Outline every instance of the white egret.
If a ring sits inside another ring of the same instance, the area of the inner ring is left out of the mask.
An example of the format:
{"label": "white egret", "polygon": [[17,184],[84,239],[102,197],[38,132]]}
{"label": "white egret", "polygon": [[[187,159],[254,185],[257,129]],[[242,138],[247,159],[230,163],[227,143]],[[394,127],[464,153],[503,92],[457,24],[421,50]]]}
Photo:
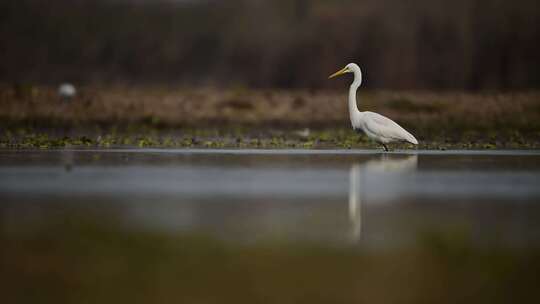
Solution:
{"label": "white egret", "polygon": [[75,86],[69,83],[64,83],[60,85],[58,89],[58,95],[66,101],[71,99],[75,96],[77,92]]}
{"label": "white egret", "polygon": [[350,73],[354,73],[354,80],[350,87],[348,101],[350,118],[353,129],[358,131],[362,130],[368,137],[383,145],[386,152],[388,148],[386,144],[398,141],[405,141],[416,145],[418,142],[415,137],[400,126],[397,123],[386,117],[377,113],[366,111],[362,112],[358,110],[356,99],[356,93],[362,82],[362,74],[358,65],[354,63],[350,63],[342,69],[329,76],[329,79],[343,74]]}

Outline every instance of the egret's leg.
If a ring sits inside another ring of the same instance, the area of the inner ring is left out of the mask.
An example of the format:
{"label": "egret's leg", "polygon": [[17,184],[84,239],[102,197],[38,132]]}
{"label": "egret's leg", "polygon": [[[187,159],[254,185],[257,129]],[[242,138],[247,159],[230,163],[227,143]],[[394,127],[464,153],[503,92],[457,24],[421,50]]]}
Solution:
{"label": "egret's leg", "polygon": [[389,150],[387,146],[385,145],[387,144],[382,143],[382,144],[384,148],[385,152],[388,152]]}

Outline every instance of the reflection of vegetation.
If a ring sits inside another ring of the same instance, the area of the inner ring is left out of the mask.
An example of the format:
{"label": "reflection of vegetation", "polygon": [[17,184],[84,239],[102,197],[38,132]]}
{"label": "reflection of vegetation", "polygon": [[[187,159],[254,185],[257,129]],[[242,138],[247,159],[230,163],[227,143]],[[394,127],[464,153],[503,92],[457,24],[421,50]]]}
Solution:
{"label": "reflection of vegetation", "polygon": [[59,219],[37,225],[29,225],[22,229],[0,230],[0,253],[2,300],[9,303],[162,303],[166,302],[189,303],[426,303],[457,303],[461,302],[482,303],[538,302],[537,285],[537,274],[540,269],[540,252],[539,248],[518,249],[477,247],[465,238],[433,234],[420,238],[419,246],[365,252],[358,248],[330,247],[319,244],[276,242],[259,242],[251,245],[222,242],[202,236],[186,234],[168,235],[123,229],[102,218],[73,217]]}

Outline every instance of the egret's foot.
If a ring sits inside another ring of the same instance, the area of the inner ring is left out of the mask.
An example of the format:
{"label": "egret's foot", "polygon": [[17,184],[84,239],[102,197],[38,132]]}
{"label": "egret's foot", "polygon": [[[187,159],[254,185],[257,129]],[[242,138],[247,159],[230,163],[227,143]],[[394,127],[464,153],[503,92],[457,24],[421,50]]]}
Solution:
{"label": "egret's foot", "polygon": [[384,148],[384,151],[387,152],[389,151],[388,146],[387,148],[386,144],[382,144]]}

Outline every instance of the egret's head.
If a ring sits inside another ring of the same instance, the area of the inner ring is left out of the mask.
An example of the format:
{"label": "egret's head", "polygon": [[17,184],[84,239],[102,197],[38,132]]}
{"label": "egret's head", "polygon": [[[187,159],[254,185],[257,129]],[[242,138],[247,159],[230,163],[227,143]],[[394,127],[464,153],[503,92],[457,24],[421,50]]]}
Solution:
{"label": "egret's head", "polygon": [[358,65],[354,63],[350,63],[347,65],[342,69],[333,74],[328,77],[329,79],[338,76],[348,73],[354,73],[356,74],[360,72],[360,69]]}

